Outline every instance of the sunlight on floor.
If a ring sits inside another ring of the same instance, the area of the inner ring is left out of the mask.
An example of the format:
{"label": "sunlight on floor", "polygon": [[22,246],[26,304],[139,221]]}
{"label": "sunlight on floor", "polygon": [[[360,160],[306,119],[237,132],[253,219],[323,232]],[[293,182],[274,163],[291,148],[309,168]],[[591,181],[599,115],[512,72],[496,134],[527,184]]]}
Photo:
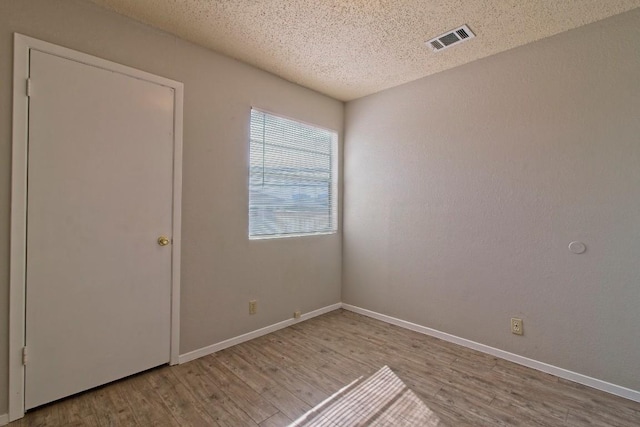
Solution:
{"label": "sunlight on floor", "polygon": [[361,377],[343,388],[308,412],[290,425],[290,427],[313,426],[417,426],[444,426],[438,416],[423,403],[391,370],[388,366],[384,366],[376,373],[364,381]]}

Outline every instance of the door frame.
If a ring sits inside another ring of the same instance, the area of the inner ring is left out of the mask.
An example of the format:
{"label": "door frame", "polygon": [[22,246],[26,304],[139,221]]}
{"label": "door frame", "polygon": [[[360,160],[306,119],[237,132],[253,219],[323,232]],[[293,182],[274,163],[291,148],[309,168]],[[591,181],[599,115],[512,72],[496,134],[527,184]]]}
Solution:
{"label": "door frame", "polygon": [[25,373],[22,350],[25,344],[26,241],[27,213],[28,131],[28,114],[29,102],[27,82],[30,74],[30,50],[32,49],[168,87],[174,89],[174,134],[172,230],[170,365],[178,364],[179,348],[181,229],[182,162],[183,107],[184,87],[182,83],[161,77],[136,69],[20,34],[14,32],[13,105],[12,132],[12,164],[10,245],[9,330],[9,422],[25,416]]}

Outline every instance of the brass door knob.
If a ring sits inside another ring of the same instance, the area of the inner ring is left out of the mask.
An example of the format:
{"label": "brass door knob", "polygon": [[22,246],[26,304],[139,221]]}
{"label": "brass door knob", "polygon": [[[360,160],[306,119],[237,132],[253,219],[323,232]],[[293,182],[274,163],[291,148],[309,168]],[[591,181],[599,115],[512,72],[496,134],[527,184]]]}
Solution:
{"label": "brass door knob", "polygon": [[170,241],[168,237],[164,236],[160,236],[157,240],[158,244],[161,246],[165,246],[169,245]]}

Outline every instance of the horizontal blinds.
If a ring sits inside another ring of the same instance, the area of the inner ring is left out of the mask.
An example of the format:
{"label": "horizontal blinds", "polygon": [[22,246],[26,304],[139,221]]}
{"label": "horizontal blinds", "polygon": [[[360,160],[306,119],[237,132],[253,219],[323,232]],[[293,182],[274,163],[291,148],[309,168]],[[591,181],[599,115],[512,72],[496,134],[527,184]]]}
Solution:
{"label": "horizontal blinds", "polygon": [[337,135],[333,132],[252,109],[250,131],[249,223],[249,237],[275,237],[296,234],[325,233],[335,231],[335,200],[333,180],[335,176],[333,169],[335,145]]}

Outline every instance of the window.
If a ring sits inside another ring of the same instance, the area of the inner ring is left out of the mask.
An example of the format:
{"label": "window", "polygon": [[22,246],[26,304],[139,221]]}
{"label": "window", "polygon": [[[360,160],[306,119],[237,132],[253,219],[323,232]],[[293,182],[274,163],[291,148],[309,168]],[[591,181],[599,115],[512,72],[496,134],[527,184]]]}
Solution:
{"label": "window", "polygon": [[252,108],[250,129],[249,204],[249,235],[251,239],[334,233],[337,229],[337,133],[260,111]]}

